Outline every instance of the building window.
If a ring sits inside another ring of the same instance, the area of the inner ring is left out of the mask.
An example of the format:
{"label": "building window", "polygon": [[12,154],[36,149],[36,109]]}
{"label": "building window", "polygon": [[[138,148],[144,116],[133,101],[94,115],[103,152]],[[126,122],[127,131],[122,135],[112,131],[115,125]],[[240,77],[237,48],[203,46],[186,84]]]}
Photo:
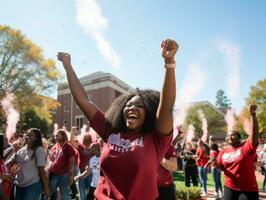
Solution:
{"label": "building window", "polygon": [[75,117],[76,119],[76,125],[78,130],[82,128],[83,124],[83,116],[77,116]]}
{"label": "building window", "polygon": [[64,106],[64,112],[69,112],[69,108],[68,110],[67,106]]}

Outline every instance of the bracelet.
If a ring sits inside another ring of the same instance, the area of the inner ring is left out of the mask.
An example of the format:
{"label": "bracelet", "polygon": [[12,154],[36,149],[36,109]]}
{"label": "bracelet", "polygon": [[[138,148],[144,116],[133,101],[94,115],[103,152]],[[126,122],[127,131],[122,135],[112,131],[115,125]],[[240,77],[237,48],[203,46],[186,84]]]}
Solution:
{"label": "bracelet", "polygon": [[255,113],[249,113],[249,115],[255,116],[257,114]]}
{"label": "bracelet", "polygon": [[166,64],[165,63],[164,68],[168,69],[169,68],[175,68],[176,64],[174,63],[170,63],[172,64]]}

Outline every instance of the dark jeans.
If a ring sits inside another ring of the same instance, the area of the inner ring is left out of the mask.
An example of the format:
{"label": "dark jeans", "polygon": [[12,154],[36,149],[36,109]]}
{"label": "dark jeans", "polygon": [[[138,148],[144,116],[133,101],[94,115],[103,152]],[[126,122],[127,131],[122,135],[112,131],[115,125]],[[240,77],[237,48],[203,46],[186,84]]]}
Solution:
{"label": "dark jeans", "polygon": [[91,186],[89,189],[89,194],[88,192],[86,200],[94,200],[94,192],[96,188],[95,188]]}
{"label": "dark jeans", "polygon": [[207,192],[207,168],[206,170],[203,166],[199,167],[201,166],[198,166],[198,170],[201,186],[201,187],[206,194]]}
{"label": "dark jeans", "polygon": [[198,186],[198,174],[197,167],[195,166],[184,166],[184,167],[185,183],[186,187],[190,187],[190,177],[192,180],[193,186]]}
{"label": "dark jeans", "polygon": [[158,188],[159,196],[157,199],[158,200],[174,200],[176,199],[175,190],[175,186],[173,183],[172,185],[161,187]]}
{"label": "dark jeans", "polygon": [[222,191],[221,176],[221,172],[216,168],[212,167],[211,170],[212,177],[215,187],[215,191],[218,193],[219,190]]}
{"label": "dark jeans", "polygon": [[224,187],[224,200],[259,200],[259,196],[258,192],[247,192],[234,190],[225,186]]}
{"label": "dark jeans", "polygon": [[42,190],[42,185],[40,181],[37,182],[25,187],[21,187],[15,186],[15,199],[18,200],[39,200],[41,198]]}

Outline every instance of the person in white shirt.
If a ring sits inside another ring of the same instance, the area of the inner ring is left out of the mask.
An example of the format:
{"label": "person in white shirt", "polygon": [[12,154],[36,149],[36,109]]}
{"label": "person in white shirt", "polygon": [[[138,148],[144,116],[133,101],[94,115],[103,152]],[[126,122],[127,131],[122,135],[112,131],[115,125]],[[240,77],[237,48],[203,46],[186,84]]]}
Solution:
{"label": "person in white shirt", "polygon": [[94,192],[97,186],[99,177],[100,175],[100,168],[99,159],[101,152],[101,145],[97,142],[95,142],[90,145],[90,149],[91,151],[94,155],[89,161],[85,171],[81,174],[75,177],[75,181],[80,180],[78,179],[84,178],[89,175],[92,174],[92,178],[91,185],[89,192],[87,195],[87,200],[94,200]]}

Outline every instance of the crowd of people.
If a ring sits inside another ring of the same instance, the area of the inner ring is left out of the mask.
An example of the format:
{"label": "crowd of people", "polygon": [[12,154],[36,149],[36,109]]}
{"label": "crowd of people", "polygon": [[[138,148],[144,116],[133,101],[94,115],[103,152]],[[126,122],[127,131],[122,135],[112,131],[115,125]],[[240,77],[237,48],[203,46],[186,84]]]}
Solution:
{"label": "crowd of people", "polygon": [[[94,141],[89,133],[83,135],[82,140],[77,139],[78,135],[76,127],[71,128],[69,138],[68,131],[64,128],[57,130],[54,136],[47,141],[42,137],[39,129],[31,128],[21,137],[15,134],[12,141],[7,141],[4,134],[0,135],[0,184],[3,195],[2,199],[26,200],[53,199],[69,200],[78,193],[80,200],[91,199],[105,200],[109,199],[122,200],[156,199],[161,200],[176,200],[175,185],[171,174],[182,166],[184,173],[186,186],[191,187],[190,179],[194,187],[200,185],[203,196],[208,194],[207,181],[207,174],[210,169],[215,187],[215,196],[230,200],[258,199],[258,187],[256,181],[254,164],[258,158],[262,166],[266,166],[266,155],[264,151],[257,157],[256,151],[258,144],[258,123],[256,117],[256,105],[250,105],[250,128],[249,137],[242,143],[240,134],[236,131],[230,131],[226,139],[227,145],[223,147],[212,141],[208,144],[200,140],[196,143],[185,142],[181,148],[175,148],[180,144],[173,137],[173,108],[175,100],[175,55],[178,49],[177,43],[173,40],[168,39],[161,42],[161,53],[164,63],[164,74],[161,92],[150,90],[140,90],[132,91],[117,98],[106,113],[102,112],[89,98],[72,68],[70,54],[62,52],[58,53],[58,58],[64,66],[71,91],[76,102],[90,122],[90,126],[100,136]],[[221,171],[224,175],[224,187],[221,183]],[[266,177],[263,186],[265,188]]]}

